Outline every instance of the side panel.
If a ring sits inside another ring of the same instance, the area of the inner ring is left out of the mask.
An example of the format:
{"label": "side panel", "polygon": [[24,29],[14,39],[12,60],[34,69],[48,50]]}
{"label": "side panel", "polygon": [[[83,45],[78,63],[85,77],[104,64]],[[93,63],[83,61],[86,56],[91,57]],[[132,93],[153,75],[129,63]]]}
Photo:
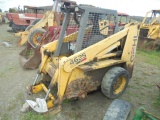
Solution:
{"label": "side panel", "polygon": [[103,51],[104,50],[108,48],[114,44],[114,43],[119,42],[120,39],[127,35],[128,31],[128,28],[127,28],[123,30],[107,38],[106,38],[103,40],[95,44],[90,46],[91,47],[88,47],[73,55],[69,57],[68,58],[64,65],[64,70],[67,72],[69,72],[76,67],[83,64],[88,62],[93,61],[94,58],[98,56],[95,55],[97,55]]}
{"label": "side panel", "polygon": [[139,28],[138,27],[140,26],[136,25],[133,25],[135,26],[131,26],[129,29],[127,37],[123,51],[121,59],[124,61],[126,61],[126,65],[125,66],[128,71],[129,71],[130,75],[131,78],[133,70],[135,59],[136,50],[138,41]]}
{"label": "side panel", "polygon": [[12,22],[16,25],[26,25],[26,26],[30,25],[31,22],[37,18],[42,18],[43,16],[43,14],[39,14],[35,15],[37,14],[22,13],[8,13],[8,16],[7,14],[9,21],[14,21]]}

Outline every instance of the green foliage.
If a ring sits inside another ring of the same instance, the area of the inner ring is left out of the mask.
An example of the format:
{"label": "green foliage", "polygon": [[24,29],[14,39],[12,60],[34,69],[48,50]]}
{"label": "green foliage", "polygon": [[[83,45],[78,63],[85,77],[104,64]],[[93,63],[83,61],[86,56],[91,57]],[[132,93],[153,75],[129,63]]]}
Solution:
{"label": "green foliage", "polygon": [[131,16],[131,19],[133,19],[137,21],[142,22],[144,18],[145,17],[137,16]]}
{"label": "green foliage", "polygon": [[22,116],[20,120],[50,120],[50,116],[48,115],[44,115],[36,113],[31,112],[27,112],[29,113],[26,113]]}
{"label": "green foliage", "polygon": [[4,120],[9,120],[10,119],[8,115],[6,113],[4,114],[3,114],[1,119]]}
{"label": "green foliage", "polygon": [[158,96],[157,96],[153,102],[153,105],[158,108],[160,108],[160,95]]}
{"label": "green foliage", "polygon": [[9,8],[9,12],[14,13],[19,12],[13,8]]}
{"label": "green foliage", "polygon": [[137,53],[138,55],[143,56],[143,61],[150,64],[155,65],[158,67],[160,67],[160,51],[152,51],[139,49],[138,48]]}

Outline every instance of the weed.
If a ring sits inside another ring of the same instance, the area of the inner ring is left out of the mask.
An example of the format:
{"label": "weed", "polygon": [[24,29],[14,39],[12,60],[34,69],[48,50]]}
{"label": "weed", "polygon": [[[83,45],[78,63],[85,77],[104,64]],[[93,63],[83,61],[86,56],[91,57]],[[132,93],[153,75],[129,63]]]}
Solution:
{"label": "weed", "polygon": [[13,103],[9,104],[9,106],[7,108],[8,111],[10,111],[16,108],[16,103]]}
{"label": "weed", "polygon": [[139,83],[141,82],[137,81],[134,83],[139,86],[141,84]]}
{"label": "weed", "polygon": [[158,98],[157,96],[153,102],[152,101],[153,105],[157,108],[160,108],[160,95],[158,95]]}
{"label": "weed", "polygon": [[143,105],[144,107],[145,103],[139,103],[141,102],[137,103],[141,106]]}
{"label": "weed", "polygon": [[[45,115],[40,114],[32,112],[30,112],[23,114],[23,115],[20,120],[50,120],[50,116],[48,115],[45,116]],[[53,116],[52,119],[53,120]]]}
{"label": "weed", "polygon": [[160,52],[156,51],[151,51],[139,49],[137,51],[137,55],[142,56],[143,56],[143,61],[152,65],[157,65],[155,66],[160,67],[160,63],[159,65],[160,61]]}
{"label": "weed", "polygon": [[147,72],[148,71],[144,71],[142,72],[144,76],[150,76],[152,74]]}
{"label": "weed", "polygon": [[67,104],[71,102],[71,100],[67,99],[66,99],[62,102],[65,104]]}
{"label": "weed", "polygon": [[76,112],[73,112],[69,113],[69,115],[71,120],[76,120],[81,117],[81,114]]}
{"label": "weed", "polygon": [[[14,99],[10,101],[8,106],[7,109],[9,111],[10,111],[16,108],[16,107],[19,103],[22,104],[23,104],[24,101],[23,100],[24,95],[22,93],[18,93]],[[18,102],[17,103],[17,101],[18,101]]]}
{"label": "weed", "polygon": [[9,120],[10,119],[8,115],[6,113],[4,114],[3,115],[1,119],[4,120]]}
{"label": "weed", "polygon": [[150,84],[146,83],[148,84],[142,84],[141,86],[148,88],[150,88],[154,85]]}

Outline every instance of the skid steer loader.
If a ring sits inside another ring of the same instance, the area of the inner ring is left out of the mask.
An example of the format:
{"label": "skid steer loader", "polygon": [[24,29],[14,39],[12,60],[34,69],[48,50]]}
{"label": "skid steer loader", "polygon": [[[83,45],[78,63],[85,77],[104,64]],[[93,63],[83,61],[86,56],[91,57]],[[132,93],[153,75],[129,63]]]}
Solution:
{"label": "skid steer loader", "polygon": [[[34,69],[38,67],[40,63],[41,60],[40,47],[45,44],[53,41],[57,39],[58,39],[61,29],[61,26],[53,26],[51,27],[50,27],[48,31],[44,33],[42,37],[41,37],[39,42],[36,46],[32,43],[31,42],[27,44],[27,46],[21,51],[19,55],[20,55],[20,62],[23,68],[28,69]],[[120,30],[124,29],[124,26],[129,23],[128,17],[130,16],[124,13],[119,13],[118,11],[118,25]],[[66,35],[70,34],[71,32],[75,32],[75,27],[69,27],[68,29],[67,27]],[[114,26],[114,25],[111,21],[109,24],[110,29],[111,28],[115,27]],[[71,15],[71,19],[75,20],[76,22],[75,15],[74,13],[72,17]]]}
{"label": "skid steer loader", "polygon": [[[34,110],[41,113],[46,112],[50,109],[54,110],[60,106],[64,99],[85,98],[88,93],[96,90],[101,87],[102,93],[107,97],[113,99],[119,97],[125,90],[132,75],[134,64],[135,57],[139,31],[139,26],[133,23],[125,26],[125,27],[122,31],[118,32],[118,24],[117,11],[115,10],[104,9],[86,5],[78,5],[66,7],[64,6],[60,8],[65,14],[62,27],[60,34],[59,39],[45,45],[41,47],[41,51],[42,59],[38,72],[35,79],[33,83],[29,88],[29,93],[38,93],[41,91],[45,91],[46,95],[44,99],[37,98],[35,102],[30,100],[26,100],[26,104],[27,104]],[[77,31],[65,36],[66,28],[71,27],[77,27]],[[114,18],[114,29],[109,27],[110,17]],[[69,17],[74,14],[76,14],[76,21],[74,21]],[[39,77],[42,79],[38,81]]]}
{"label": "skid steer loader", "polygon": [[160,10],[152,10],[148,12],[147,13],[141,24],[140,30],[140,34],[139,36],[140,40],[138,46],[140,47],[144,47],[146,49],[160,50],[160,39],[159,41],[160,37]]}
{"label": "skid steer loader", "polygon": [[37,38],[42,37],[43,33],[46,32],[46,29],[51,26],[59,26],[61,23],[61,19],[63,19],[61,14],[59,10],[61,5],[63,4],[61,3],[68,4],[77,4],[74,2],[68,2],[68,0],[53,0],[54,2],[52,11],[47,11],[44,15],[42,19],[35,23],[37,24],[29,26],[28,26],[24,32],[20,32],[15,34],[17,36],[21,36],[21,39],[19,41],[19,46],[20,46],[24,45],[27,41],[31,43],[35,46],[37,45],[39,40],[39,39]]}

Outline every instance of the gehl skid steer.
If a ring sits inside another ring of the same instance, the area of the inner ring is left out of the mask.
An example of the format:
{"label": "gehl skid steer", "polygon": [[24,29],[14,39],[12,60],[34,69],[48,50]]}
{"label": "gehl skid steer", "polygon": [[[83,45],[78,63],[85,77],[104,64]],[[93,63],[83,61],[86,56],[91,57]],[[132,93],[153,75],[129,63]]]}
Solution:
{"label": "gehl skid steer", "polygon": [[[60,106],[64,99],[72,99],[79,98],[81,99],[86,97],[87,93],[94,91],[101,88],[103,94],[107,97],[113,99],[119,97],[125,90],[132,75],[135,58],[136,50],[138,39],[139,29],[139,25],[133,23],[125,26],[125,27],[122,31],[118,32],[117,10],[112,10],[99,8],[87,5],[77,5],[73,6],[61,7],[61,11],[65,13],[65,16],[63,21],[62,28],[60,34],[59,39],[45,45],[41,47],[41,51],[42,59],[37,75],[33,83],[29,88],[30,93],[38,93],[41,91],[45,91],[46,95],[44,99],[38,98],[37,97],[36,102],[30,100],[26,100],[26,103],[29,107],[38,112],[46,112],[49,110],[56,110]],[[65,35],[67,28],[72,26],[77,27],[77,31],[72,33],[68,35]],[[111,28],[108,26],[111,21],[115,25]],[[76,16],[76,20],[71,19],[74,13]],[[39,77],[42,79],[38,81]]]}

